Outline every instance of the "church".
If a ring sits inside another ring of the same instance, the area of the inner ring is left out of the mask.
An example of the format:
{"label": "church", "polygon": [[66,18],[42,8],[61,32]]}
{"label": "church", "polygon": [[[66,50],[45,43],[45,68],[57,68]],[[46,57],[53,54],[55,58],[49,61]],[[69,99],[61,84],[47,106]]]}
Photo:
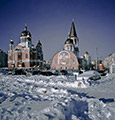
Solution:
{"label": "church", "polygon": [[42,45],[40,41],[39,40],[37,44],[35,48],[33,44],[32,45],[32,40],[31,40],[32,38],[31,33],[27,30],[27,26],[25,26],[24,30],[21,34],[20,39],[20,43],[16,46],[14,45],[14,41],[12,40],[10,41],[8,55],[8,68],[12,68],[27,67],[25,68],[36,66],[42,66],[43,60],[43,56]]}
{"label": "church", "polygon": [[79,41],[76,31],[75,26],[73,21],[71,27],[70,32],[66,41],[65,40],[64,49],[58,52],[53,56],[51,64],[51,69],[54,70],[69,70],[73,71],[74,70],[78,70],[80,69],[79,56]]}

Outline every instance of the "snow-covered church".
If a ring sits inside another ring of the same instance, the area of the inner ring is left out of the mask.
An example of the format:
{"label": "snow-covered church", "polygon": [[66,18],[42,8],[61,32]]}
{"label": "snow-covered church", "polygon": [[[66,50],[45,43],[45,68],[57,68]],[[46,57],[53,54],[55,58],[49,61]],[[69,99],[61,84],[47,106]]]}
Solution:
{"label": "snow-covered church", "polygon": [[65,40],[64,49],[58,52],[53,56],[51,64],[51,69],[54,70],[69,70],[73,71],[76,70],[80,70],[81,68],[84,69],[88,66],[88,63],[90,63],[90,57],[88,53],[89,52],[82,57],[83,58],[79,57],[79,39],[77,35],[74,23],[73,21],[71,27],[70,32],[66,41]]}
{"label": "snow-covered church", "polygon": [[39,40],[37,44],[35,48],[34,45],[32,43],[31,37],[32,39],[31,33],[27,30],[27,26],[25,26],[24,30],[21,34],[20,39],[20,43],[16,46],[14,45],[14,41],[12,40],[10,41],[8,55],[8,67],[11,68],[26,67],[31,67],[36,65],[37,66],[41,66],[43,62],[43,56],[42,45],[40,41]]}

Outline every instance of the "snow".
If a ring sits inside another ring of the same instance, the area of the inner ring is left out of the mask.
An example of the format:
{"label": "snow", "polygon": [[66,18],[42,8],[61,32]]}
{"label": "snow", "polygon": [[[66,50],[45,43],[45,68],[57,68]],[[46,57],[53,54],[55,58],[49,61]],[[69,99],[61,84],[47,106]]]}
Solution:
{"label": "snow", "polygon": [[77,76],[77,79],[80,80],[86,80],[90,78],[91,77],[95,76],[96,78],[100,78],[101,77],[100,73],[99,73],[96,71],[92,71],[94,70],[90,71],[87,71]]}
{"label": "snow", "polygon": [[96,81],[84,80],[86,81],[75,80],[75,76],[48,76],[48,77],[40,75],[31,76],[17,75],[14,76],[10,75],[6,75],[0,74],[0,120],[114,120],[115,116],[115,91],[115,74],[108,74],[108,76],[103,76],[100,80]]}

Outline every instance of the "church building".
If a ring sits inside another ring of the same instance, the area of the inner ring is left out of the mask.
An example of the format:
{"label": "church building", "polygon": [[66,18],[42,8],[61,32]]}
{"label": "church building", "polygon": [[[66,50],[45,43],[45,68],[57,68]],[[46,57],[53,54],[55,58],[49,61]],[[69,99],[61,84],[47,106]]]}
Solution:
{"label": "church building", "polygon": [[66,41],[65,42],[64,46],[64,50],[62,50],[58,52],[53,56],[51,65],[51,69],[54,70],[79,70],[79,41],[78,37],[76,33],[74,22],[72,22],[72,23],[69,35]]}
{"label": "church building", "polygon": [[27,30],[27,26],[25,26],[24,30],[21,34],[20,39],[20,43],[16,46],[14,45],[14,41],[12,40],[10,41],[9,48],[10,48],[8,52],[8,67],[11,68],[25,67],[28,68],[26,67],[31,67],[36,65],[37,66],[42,66],[43,60],[43,56],[42,45],[40,41],[39,40],[37,44],[35,48],[33,44],[32,45],[32,40],[31,40],[32,38],[31,33]]}

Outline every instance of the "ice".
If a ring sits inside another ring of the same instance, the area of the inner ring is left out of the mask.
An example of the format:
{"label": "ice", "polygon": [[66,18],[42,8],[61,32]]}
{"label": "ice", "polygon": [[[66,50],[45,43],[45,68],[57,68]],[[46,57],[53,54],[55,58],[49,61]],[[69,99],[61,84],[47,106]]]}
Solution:
{"label": "ice", "polygon": [[0,119],[3,120],[57,120],[114,120],[115,116],[115,83],[115,74],[110,74],[97,81],[92,81],[88,80],[82,81],[75,80],[75,76],[44,76],[40,75],[30,76],[18,75],[14,76],[10,75],[5,75],[1,74],[0,77]]}

